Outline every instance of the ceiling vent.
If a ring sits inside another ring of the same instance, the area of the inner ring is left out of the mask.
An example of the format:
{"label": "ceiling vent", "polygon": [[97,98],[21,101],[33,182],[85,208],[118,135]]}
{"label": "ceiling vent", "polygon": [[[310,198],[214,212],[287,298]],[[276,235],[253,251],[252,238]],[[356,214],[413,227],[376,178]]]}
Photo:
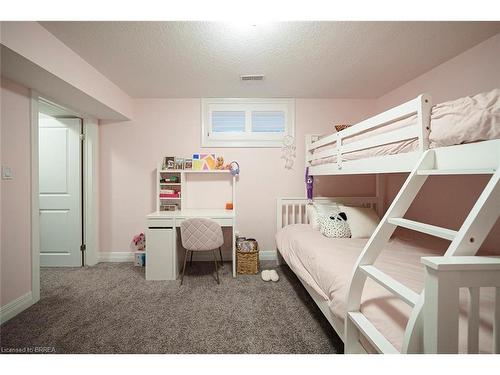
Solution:
{"label": "ceiling vent", "polygon": [[261,81],[264,79],[264,75],[241,75],[240,77],[241,81]]}

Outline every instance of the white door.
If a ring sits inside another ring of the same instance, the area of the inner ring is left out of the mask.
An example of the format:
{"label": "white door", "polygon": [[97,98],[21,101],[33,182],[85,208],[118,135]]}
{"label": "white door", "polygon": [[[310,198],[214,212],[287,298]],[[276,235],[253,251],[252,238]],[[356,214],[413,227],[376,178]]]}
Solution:
{"label": "white door", "polygon": [[82,221],[81,200],[81,143],[80,139],[81,127],[81,120],[77,118],[59,119],[42,116],[39,119],[39,189],[40,197],[40,266],[81,266]]}

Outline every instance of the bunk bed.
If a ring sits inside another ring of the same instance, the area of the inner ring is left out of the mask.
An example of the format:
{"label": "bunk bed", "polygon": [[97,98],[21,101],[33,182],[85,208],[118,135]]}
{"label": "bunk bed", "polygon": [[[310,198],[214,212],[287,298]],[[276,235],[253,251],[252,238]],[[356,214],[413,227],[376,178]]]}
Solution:
{"label": "bunk bed", "polygon": [[[479,96],[452,103],[451,117],[455,125],[445,129],[441,119],[446,116],[446,103],[432,107],[430,96],[425,94],[341,131],[324,136],[306,136],[306,166],[312,176],[347,174],[409,172],[406,181],[385,213],[384,208],[382,179],[377,176],[377,195],[373,197],[349,197],[317,198],[314,202],[333,202],[374,208],[382,217],[370,239],[327,238],[308,225],[307,204],[311,202],[304,198],[277,198],[277,247],[283,260],[290,266],[344,343],[346,353],[417,353],[500,352],[500,259],[489,254],[477,254],[483,242],[497,220],[500,212],[500,121],[498,108],[494,108],[494,116],[474,116],[466,106],[458,110],[457,103],[465,104],[480,100],[489,105],[498,105],[500,89]],[[458,231],[405,219],[405,214],[429,175],[486,174],[491,177]],[[435,237],[437,241],[414,245],[391,237],[398,226]]]}

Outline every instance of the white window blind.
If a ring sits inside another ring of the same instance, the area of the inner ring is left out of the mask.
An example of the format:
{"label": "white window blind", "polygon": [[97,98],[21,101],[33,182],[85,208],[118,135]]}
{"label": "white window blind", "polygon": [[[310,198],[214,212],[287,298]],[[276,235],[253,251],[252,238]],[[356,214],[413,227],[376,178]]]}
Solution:
{"label": "white window blind", "polygon": [[282,111],[252,111],[252,132],[260,132],[281,133],[285,132],[285,113]]}
{"label": "white window blind", "polygon": [[227,133],[234,132],[245,132],[245,111],[212,111],[212,131],[215,132]]}
{"label": "white window blind", "polygon": [[293,99],[226,99],[220,98],[218,99],[202,99],[202,147],[281,147],[283,138],[288,135],[294,136],[294,118],[295,104]]}

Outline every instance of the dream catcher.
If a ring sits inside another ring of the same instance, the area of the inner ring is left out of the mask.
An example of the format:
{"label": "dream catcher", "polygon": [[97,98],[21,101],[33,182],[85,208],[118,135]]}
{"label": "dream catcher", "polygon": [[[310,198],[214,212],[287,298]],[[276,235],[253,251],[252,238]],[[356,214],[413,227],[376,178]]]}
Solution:
{"label": "dream catcher", "polygon": [[295,157],[296,157],[296,149],[294,137],[288,135],[284,137],[281,152],[282,150],[282,154],[281,158],[285,160],[285,168],[290,170],[293,166]]}

